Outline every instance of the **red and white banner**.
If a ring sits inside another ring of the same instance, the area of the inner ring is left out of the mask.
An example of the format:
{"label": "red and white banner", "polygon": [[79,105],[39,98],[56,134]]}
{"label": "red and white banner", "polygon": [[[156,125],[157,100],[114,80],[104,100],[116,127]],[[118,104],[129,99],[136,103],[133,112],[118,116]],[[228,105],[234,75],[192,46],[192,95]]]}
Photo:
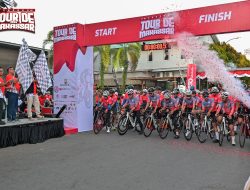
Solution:
{"label": "red and white banner", "polygon": [[[245,77],[250,77],[250,70],[246,70],[248,69],[244,70],[232,70],[228,71],[229,73],[233,75],[233,76],[238,78]],[[198,72],[197,74],[197,78],[199,79],[203,79],[207,78],[206,73],[204,72]]]}
{"label": "red and white banner", "polygon": [[73,24],[60,27],[56,27],[54,30],[54,111],[56,114],[65,103],[67,106],[66,110],[61,114],[64,119],[64,123],[65,127],[74,128],[78,128],[79,132],[92,130],[93,120],[93,47],[83,48],[82,45],[83,41],[82,36],[82,26],[79,24]]}
{"label": "red and white banner", "polygon": [[187,89],[191,89],[190,88],[192,85],[196,90],[196,65],[194,64],[188,64],[187,75],[187,79],[186,83]]}
{"label": "red and white banner", "polygon": [[165,14],[164,13],[139,17],[125,19],[84,25],[84,46],[93,46],[107,44],[111,44],[142,41],[174,38],[176,34],[183,32],[188,32],[194,35],[203,35],[245,31],[250,31],[250,16],[249,12],[250,8],[250,1],[241,1],[243,2],[238,2],[213,6],[199,8],[174,12]]}

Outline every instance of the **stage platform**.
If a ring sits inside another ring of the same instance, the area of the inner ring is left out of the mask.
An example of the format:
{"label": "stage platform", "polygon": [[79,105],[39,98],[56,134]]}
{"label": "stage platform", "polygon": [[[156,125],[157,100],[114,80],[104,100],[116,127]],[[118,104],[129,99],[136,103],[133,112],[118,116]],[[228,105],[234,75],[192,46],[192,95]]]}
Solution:
{"label": "stage platform", "polygon": [[44,118],[40,120],[36,119],[33,121],[31,121],[27,119],[21,119],[15,122],[9,122],[5,125],[0,125],[0,148],[2,148],[10,146],[15,146],[15,145],[28,143],[32,144],[39,143],[43,142],[48,139],[53,138],[61,137],[65,135],[63,120],[64,119],[58,118]]}

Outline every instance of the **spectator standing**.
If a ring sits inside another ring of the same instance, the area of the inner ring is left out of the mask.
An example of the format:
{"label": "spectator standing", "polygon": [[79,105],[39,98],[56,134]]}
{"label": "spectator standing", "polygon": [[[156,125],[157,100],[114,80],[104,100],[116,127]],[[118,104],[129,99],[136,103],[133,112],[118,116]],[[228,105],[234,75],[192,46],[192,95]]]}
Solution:
{"label": "spectator standing", "polygon": [[17,77],[15,77],[15,72],[12,66],[7,69],[8,74],[6,77],[6,98],[8,99],[7,112],[7,117],[9,122],[15,122],[16,120],[16,116],[18,108],[18,96],[20,89],[20,84]]}
{"label": "spectator standing", "polygon": [[4,113],[4,108],[3,110],[5,103],[4,97],[5,91],[5,85],[6,85],[3,78],[3,72],[4,74],[3,69],[4,68],[0,67],[0,125],[4,125],[6,124],[3,120],[2,122],[2,117]]}
{"label": "spectator standing", "polygon": [[32,106],[33,104],[35,109],[36,115],[36,116],[38,119],[42,119],[44,117],[40,115],[40,104],[38,95],[37,91],[38,85],[36,84],[38,84],[36,79],[35,78],[26,92],[27,104],[27,109],[28,119],[32,121],[33,120],[35,119],[33,118],[32,117]]}

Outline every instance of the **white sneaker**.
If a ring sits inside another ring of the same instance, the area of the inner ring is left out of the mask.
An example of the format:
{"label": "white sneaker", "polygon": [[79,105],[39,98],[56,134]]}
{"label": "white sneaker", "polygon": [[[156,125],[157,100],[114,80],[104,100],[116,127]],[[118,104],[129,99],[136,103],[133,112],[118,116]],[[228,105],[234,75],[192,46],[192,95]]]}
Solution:
{"label": "white sneaker", "polygon": [[235,146],[236,144],[235,140],[235,136],[231,136],[232,140],[232,145]]}
{"label": "white sneaker", "polygon": [[186,138],[190,133],[189,129],[185,134]]}
{"label": "white sneaker", "polygon": [[107,133],[110,133],[110,127],[107,127]]}

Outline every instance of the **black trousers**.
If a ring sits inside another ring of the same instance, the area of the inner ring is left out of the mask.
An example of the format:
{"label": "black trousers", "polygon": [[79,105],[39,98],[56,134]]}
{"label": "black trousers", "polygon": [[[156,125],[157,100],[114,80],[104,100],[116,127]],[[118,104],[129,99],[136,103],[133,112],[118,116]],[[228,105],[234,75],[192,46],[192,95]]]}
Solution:
{"label": "black trousers", "polygon": [[4,108],[3,110],[4,107],[4,103],[5,105],[4,100],[3,98],[0,98],[0,122],[4,116]]}

